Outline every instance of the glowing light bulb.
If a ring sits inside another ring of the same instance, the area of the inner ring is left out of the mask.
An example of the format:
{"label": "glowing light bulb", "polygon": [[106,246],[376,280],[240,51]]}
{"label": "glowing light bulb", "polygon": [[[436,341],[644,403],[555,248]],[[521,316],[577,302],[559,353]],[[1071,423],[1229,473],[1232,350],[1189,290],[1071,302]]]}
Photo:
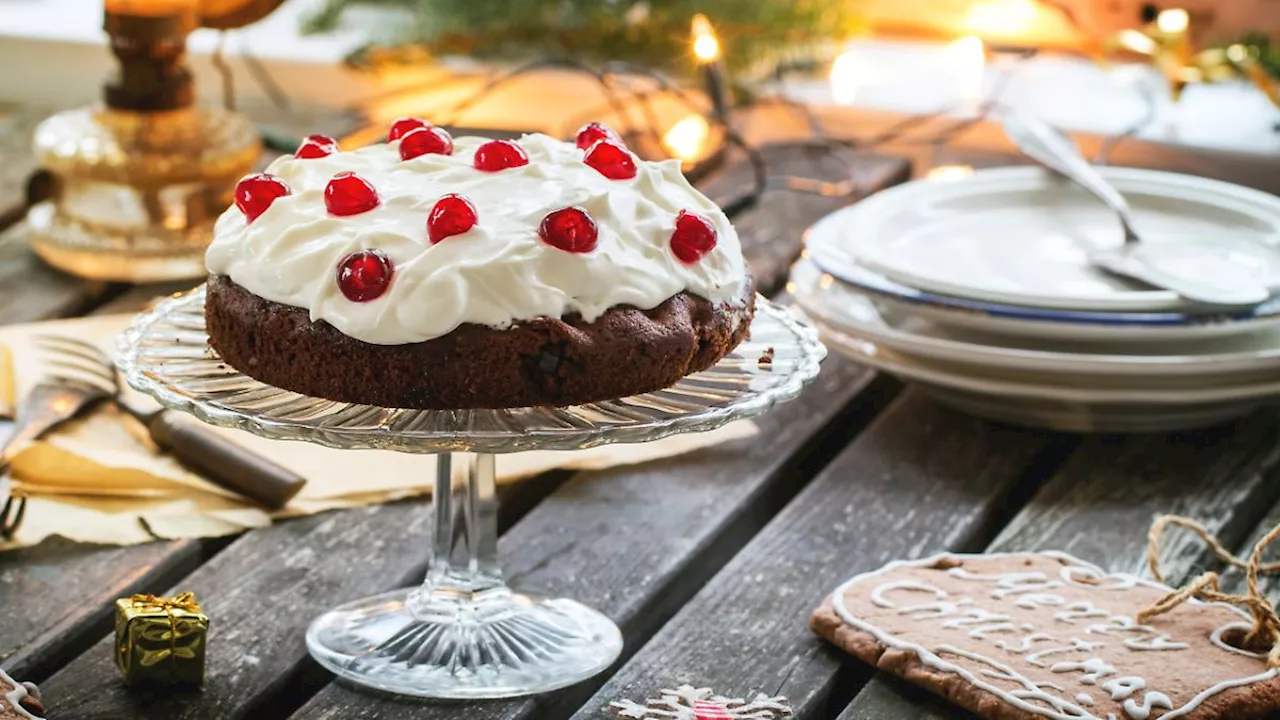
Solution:
{"label": "glowing light bulb", "polygon": [[682,160],[691,160],[700,157],[709,135],[710,128],[706,119],[701,114],[690,114],[674,124],[663,136],[663,143],[672,153],[676,157]]}
{"label": "glowing light bulb", "polygon": [[1159,12],[1156,22],[1157,27],[1161,32],[1169,34],[1175,34],[1184,32],[1188,29],[1190,20],[1188,12],[1184,9],[1170,9]]}
{"label": "glowing light bulb", "polygon": [[863,69],[855,54],[850,50],[835,58],[830,73],[830,84],[833,98],[837,104],[847,105],[855,103],[859,84],[865,80]]}
{"label": "glowing light bulb", "polygon": [[983,96],[986,56],[984,42],[976,36],[965,36],[953,41],[948,48],[948,54],[960,98],[964,105],[966,112],[976,112],[981,104]]}
{"label": "glowing light bulb", "polygon": [[1126,48],[1135,52],[1147,55],[1152,55],[1156,52],[1157,48],[1155,41],[1148,36],[1136,30],[1131,29],[1127,29],[1120,32],[1118,36],[1118,42]]}
{"label": "glowing light bulb", "polygon": [[1038,18],[1038,10],[1034,0],[986,0],[972,5],[966,13],[963,23],[966,30],[979,34],[1013,36],[1024,34],[1035,26]]}
{"label": "glowing light bulb", "polygon": [[713,27],[706,15],[700,13],[693,16],[691,30],[694,54],[700,63],[706,63],[714,61],[719,58],[721,50],[719,41]]}
{"label": "glowing light bulb", "polygon": [[1245,46],[1238,44],[1233,44],[1227,48],[1226,54],[1229,60],[1236,63],[1243,63],[1249,59],[1249,51]]}
{"label": "glowing light bulb", "polygon": [[942,165],[932,168],[927,172],[926,177],[932,180],[957,180],[968,176],[973,173],[973,168],[968,165]]}

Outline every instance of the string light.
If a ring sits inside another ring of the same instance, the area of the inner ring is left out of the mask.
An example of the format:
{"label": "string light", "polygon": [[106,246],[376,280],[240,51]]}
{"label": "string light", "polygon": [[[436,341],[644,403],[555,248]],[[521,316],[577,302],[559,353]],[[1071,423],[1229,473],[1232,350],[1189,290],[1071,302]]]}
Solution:
{"label": "string light", "polygon": [[710,127],[705,117],[698,114],[690,114],[674,124],[663,136],[663,143],[666,147],[675,157],[686,161],[695,159],[701,156],[710,133]]}
{"label": "string light", "polygon": [[967,31],[986,35],[1014,36],[1024,33],[1036,24],[1039,11],[1035,0],[987,0],[974,4],[966,13],[963,25]]}
{"label": "string light", "polygon": [[1162,33],[1171,34],[1175,34],[1182,33],[1188,30],[1190,21],[1189,13],[1184,9],[1167,9],[1159,13],[1156,20],[1156,26]]}
{"label": "string light", "polygon": [[709,63],[719,59],[721,53],[720,42],[707,16],[700,13],[693,16],[691,25],[692,43],[694,53],[699,63]]}
{"label": "string light", "polygon": [[968,165],[942,165],[932,168],[927,172],[926,177],[931,180],[937,180],[944,181],[961,179],[970,175],[973,173],[973,168]]}
{"label": "string light", "polygon": [[864,69],[853,51],[847,51],[837,57],[833,62],[830,73],[830,82],[833,98],[837,104],[850,105],[855,102],[859,85],[864,79]]}
{"label": "string light", "polygon": [[723,64],[721,60],[721,45],[712,24],[706,15],[699,13],[693,16],[691,23],[691,32],[692,48],[698,63],[705,90],[712,105],[712,112],[717,120],[724,122],[728,120],[729,110],[729,93]]}

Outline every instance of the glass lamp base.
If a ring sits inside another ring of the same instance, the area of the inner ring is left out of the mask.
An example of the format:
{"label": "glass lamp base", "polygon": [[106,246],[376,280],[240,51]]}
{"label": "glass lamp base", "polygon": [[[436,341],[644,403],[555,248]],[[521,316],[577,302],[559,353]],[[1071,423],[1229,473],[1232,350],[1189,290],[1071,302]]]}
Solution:
{"label": "glass lamp base", "polygon": [[506,698],[547,692],[582,681],[606,669],[621,653],[623,641],[619,629],[605,616],[571,600],[544,600],[518,595],[502,587],[485,594],[452,596],[442,592],[425,594],[419,589],[406,589],[356,601],[325,614],[313,623],[307,635],[308,648],[317,661],[346,681],[392,693],[429,698],[454,699]]}

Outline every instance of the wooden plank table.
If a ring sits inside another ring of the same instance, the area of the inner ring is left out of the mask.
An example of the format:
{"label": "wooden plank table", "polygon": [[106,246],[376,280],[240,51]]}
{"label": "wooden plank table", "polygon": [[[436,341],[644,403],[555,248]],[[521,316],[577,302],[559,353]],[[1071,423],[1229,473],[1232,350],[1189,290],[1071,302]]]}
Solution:
{"label": "wooden plank table", "polygon": [[[52,718],[64,720],[152,718],[170,720],[412,718],[484,720],[597,720],[614,698],[641,698],[685,681],[738,696],[760,692],[788,695],[802,720],[967,717],[901,682],[880,676],[828,646],[807,629],[807,615],[838,582],[888,561],[950,550],[1061,548],[1115,570],[1139,570],[1149,521],[1160,511],[1200,517],[1232,547],[1241,549],[1280,518],[1280,424],[1272,411],[1208,431],[1165,435],[1081,437],[994,425],[950,411],[849,361],[833,356],[802,396],[759,419],[760,435],[644,466],[579,473],[552,473],[506,488],[500,547],[510,582],[534,593],[572,597],[599,609],[621,625],[626,643],[623,657],[607,673],[571,688],[531,699],[471,704],[429,704],[376,696],[336,683],[306,653],[304,634],[310,619],[335,604],[419,581],[427,561],[431,523],[426,500],[414,500],[293,520],[228,539],[172,541],[127,548],[86,547],[59,540],[0,555],[0,664],[16,675],[42,683]],[[158,694],[124,689],[112,664],[109,610],[114,599],[137,591],[164,593],[195,589],[212,618],[206,687],[200,692]],[[0,322],[136,310],[161,289],[82,282],[50,270],[29,255],[21,223],[0,236]],[[734,219],[762,290],[778,293],[807,224],[853,199],[771,192]],[[798,144],[781,143],[764,150],[773,173],[847,180],[849,166]],[[872,191],[909,178],[908,164],[890,157],[862,156],[852,167],[859,185]],[[713,197],[724,201],[751,183],[748,164],[733,158],[699,183]],[[1178,581],[1206,562],[1200,547],[1180,536],[1165,549],[1165,565]],[[0,206],[15,202],[18,184],[0,185]]]}

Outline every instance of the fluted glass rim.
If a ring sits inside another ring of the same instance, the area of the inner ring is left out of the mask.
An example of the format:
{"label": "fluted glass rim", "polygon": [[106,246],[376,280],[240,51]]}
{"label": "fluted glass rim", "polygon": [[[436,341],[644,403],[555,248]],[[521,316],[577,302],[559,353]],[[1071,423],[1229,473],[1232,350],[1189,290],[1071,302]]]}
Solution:
{"label": "fluted glass rim", "polygon": [[503,410],[422,410],[383,408],[313,398],[258,382],[222,362],[210,346],[204,326],[205,285],[167,299],[135,317],[120,338],[117,365],[130,386],[156,399],[163,407],[191,414],[206,423],[245,431],[272,439],[304,441],[341,449],[385,449],[411,453],[474,452],[504,453],[537,450],[583,449],[613,443],[648,442],[679,433],[710,431],[733,421],[759,415],[776,404],[793,398],[817,375],[826,351],[813,327],[794,312],[758,296],[751,337],[714,367],[686,377],[669,389],[620,399],[565,408],[515,408]]}

